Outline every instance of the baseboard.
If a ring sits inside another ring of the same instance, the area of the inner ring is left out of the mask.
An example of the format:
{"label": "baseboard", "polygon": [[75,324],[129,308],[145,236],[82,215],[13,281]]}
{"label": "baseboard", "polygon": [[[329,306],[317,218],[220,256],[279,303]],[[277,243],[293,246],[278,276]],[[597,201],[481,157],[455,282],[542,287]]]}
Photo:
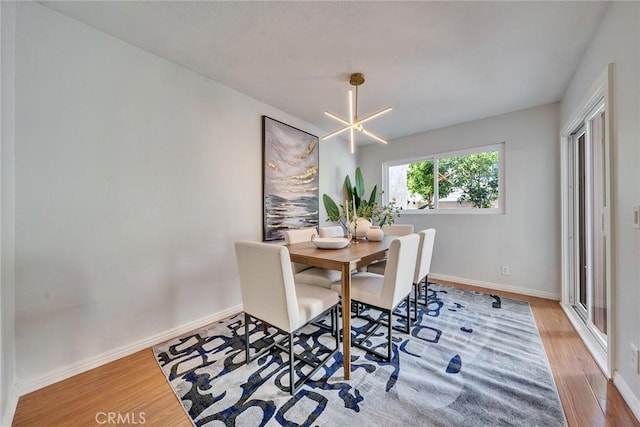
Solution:
{"label": "baseboard", "polygon": [[640,401],[639,397],[635,395],[631,389],[624,380],[620,374],[616,371],[613,376],[613,380],[614,384],[629,407],[638,421],[640,422]]}
{"label": "baseboard", "polygon": [[468,285],[480,287],[524,295],[560,301],[561,295],[559,294],[507,285],[481,281],[470,279],[434,273],[430,273],[428,277],[432,279],[447,281]]}
{"label": "baseboard", "polygon": [[218,321],[242,311],[242,304],[213,314],[140,340],[136,342],[102,353],[90,358],[72,364],[31,380],[20,383],[17,386],[19,396],[21,396],[47,386],[121,358],[163,342]]}
{"label": "baseboard", "polygon": [[19,398],[19,390],[16,384],[11,389],[7,399],[7,402],[2,414],[0,425],[7,426],[11,426],[13,421]]}

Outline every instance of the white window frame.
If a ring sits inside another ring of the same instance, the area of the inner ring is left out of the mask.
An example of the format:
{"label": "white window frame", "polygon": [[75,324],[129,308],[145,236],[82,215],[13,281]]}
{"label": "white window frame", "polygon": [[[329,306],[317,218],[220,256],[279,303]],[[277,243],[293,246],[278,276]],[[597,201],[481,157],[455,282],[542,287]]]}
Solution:
{"label": "white window frame", "polygon": [[495,144],[480,146],[447,152],[436,153],[428,155],[404,159],[390,160],[382,163],[382,169],[383,204],[389,204],[389,168],[411,163],[427,161],[433,161],[437,171],[437,163],[439,159],[492,151],[498,151],[498,181],[499,195],[497,208],[438,208],[439,199],[437,174],[434,174],[434,196],[435,204],[434,209],[402,209],[402,215],[474,214],[482,215],[491,214],[503,214],[506,212],[505,205],[506,201],[505,168],[505,142],[501,142]]}

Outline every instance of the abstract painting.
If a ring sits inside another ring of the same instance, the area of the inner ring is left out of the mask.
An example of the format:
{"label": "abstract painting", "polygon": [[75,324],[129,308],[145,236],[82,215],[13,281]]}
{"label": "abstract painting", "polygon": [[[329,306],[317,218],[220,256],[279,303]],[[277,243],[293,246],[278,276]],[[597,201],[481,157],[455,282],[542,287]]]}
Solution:
{"label": "abstract painting", "polygon": [[263,221],[264,226],[263,239],[269,241],[284,239],[284,232],[288,230],[319,226],[319,158],[318,137],[263,115],[263,198],[264,202]]}

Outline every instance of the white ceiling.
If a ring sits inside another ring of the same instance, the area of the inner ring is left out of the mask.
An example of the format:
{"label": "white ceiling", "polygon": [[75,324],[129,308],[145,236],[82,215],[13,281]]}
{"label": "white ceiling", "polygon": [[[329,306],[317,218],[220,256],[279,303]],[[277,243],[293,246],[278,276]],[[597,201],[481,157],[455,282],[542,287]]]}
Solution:
{"label": "white ceiling", "polygon": [[[363,72],[367,82],[360,88],[359,113],[361,117],[391,105],[394,110],[368,123],[367,128],[389,139],[560,100],[606,10],[607,2],[550,1],[546,2],[345,2],[176,2],[54,1],[45,5],[298,117],[328,132],[340,126],[322,113],[326,109],[347,118],[348,77],[353,72]],[[361,142],[372,142],[361,135]]]}

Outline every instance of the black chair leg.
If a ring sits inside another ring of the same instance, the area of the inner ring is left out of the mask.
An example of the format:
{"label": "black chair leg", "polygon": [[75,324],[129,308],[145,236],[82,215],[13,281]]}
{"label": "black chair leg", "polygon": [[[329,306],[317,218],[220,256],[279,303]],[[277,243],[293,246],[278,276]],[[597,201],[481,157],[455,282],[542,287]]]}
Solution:
{"label": "black chair leg", "polygon": [[407,309],[406,318],[406,329],[405,331],[408,335],[410,332],[410,322],[412,319],[410,315],[411,296],[409,293],[406,298],[406,311]]}
{"label": "black chair leg", "polygon": [[397,316],[406,320],[406,326],[403,328],[397,326],[393,326],[393,329],[405,333],[409,334],[410,332],[411,321],[417,320],[417,303],[415,303],[416,315],[415,319],[411,317],[410,310],[411,312],[411,291],[404,299],[406,306],[406,314],[398,312],[393,313]]}
{"label": "black chair leg", "polygon": [[338,319],[338,315],[339,311],[337,307],[337,305],[334,309],[334,313],[333,317],[334,321],[335,339],[336,349],[338,349],[340,345],[340,329]]}
{"label": "black chair leg", "polygon": [[[290,385],[289,390],[291,395],[295,395],[305,382],[310,378],[330,360],[339,351],[340,345],[340,331],[338,319],[338,315],[339,311],[337,305],[335,305],[319,315],[307,324],[312,324],[316,320],[327,315],[331,315],[331,325],[322,325],[322,328],[330,332],[335,338],[335,348],[327,354],[318,362],[311,361],[301,356],[296,356],[294,352],[294,343],[295,333],[304,327],[304,325],[296,330],[289,332],[279,329],[279,332],[284,335],[281,339],[273,342],[255,354],[252,359],[250,358],[249,325],[251,316],[245,312],[244,314],[245,322],[245,329],[244,333],[245,341],[245,361],[247,364],[267,353],[274,347],[288,354],[289,358],[289,363]],[[295,370],[295,362],[298,361],[312,367],[312,371],[305,375],[301,373],[302,377],[296,381]],[[261,321],[261,319],[255,318],[256,320]],[[286,340],[289,341],[287,346]]]}
{"label": "black chair leg", "polygon": [[[387,335],[387,362],[391,362],[392,337],[392,312],[393,310],[388,310],[390,311],[387,311],[388,316],[388,320],[387,324],[388,328]],[[408,318],[407,321],[408,323]]]}
{"label": "black chair leg", "polygon": [[414,321],[418,320],[418,298],[419,294],[418,289],[419,283],[414,283],[413,292],[413,317],[410,319]]}
{"label": "black chair leg", "polygon": [[295,387],[294,364],[295,360],[294,355],[293,347],[294,349],[293,338],[293,334],[289,333],[289,347],[288,345],[289,352],[289,359],[290,381],[290,391],[291,395],[294,395],[296,391]]}
{"label": "black chair leg", "polygon": [[420,290],[422,290],[423,285],[424,287],[425,303],[420,303],[420,305],[428,306],[427,302],[428,286],[429,282],[428,281],[428,275],[424,277],[426,278],[418,284],[420,286]]}
{"label": "black chair leg", "polygon": [[249,345],[250,347],[249,338],[249,316],[245,311],[244,315],[245,325],[245,362],[248,364],[250,360],[249,355]]}

